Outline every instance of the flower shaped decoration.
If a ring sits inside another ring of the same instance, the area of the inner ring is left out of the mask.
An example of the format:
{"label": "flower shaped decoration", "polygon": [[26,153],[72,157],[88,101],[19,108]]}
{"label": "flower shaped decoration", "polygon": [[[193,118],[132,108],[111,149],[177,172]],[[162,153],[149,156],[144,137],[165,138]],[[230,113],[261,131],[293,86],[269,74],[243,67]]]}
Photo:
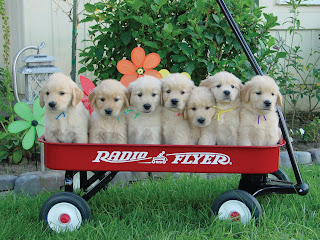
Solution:
{"label": "flower shaped decoration", "polygon": [[157,71],[152,69],[158,66],[161,60],[160,56],[156,53],[151,53],[146,56],[145,57],[145,52],[143,48],[139,47],[137,47],[132,50],[131,54],[131,58],[132,62],[128,60],[120,60],[117,64],[117,68],[120,73],[124,74],[121,79],[120,81],[124,86],[128,87],[129,84],[134,81],[138,78],[143,76],[146,75],[150,75],[160,79],[162,78],[162,75]]}
{"label": "flower shaped decoration", "polygon": [[[167,69],[162,69],[158,72],[162,75],[162,79],[163,78],[167,77],[170,73]],[[182,74],[186,75],[190,80],[191,78],[191,76],[186,72],[182,72]]]}
{"label": "flower shaped decoration", "polygon": [[80,79],[81,85],[83,89],[84,95],[81,101],[87,110],[88,110],[90,114],[90,116],[93,111],[93,107],[90,104],[88,97],[90,93],[94,90],[95,86],[93,82],[87,78],[83,76],[80,76]]}
{"label": "flower shaped decoration", "polygon": [[34,101],[33,108],[33,114],[28,104],[23,102],[19,102],[14,105],[14,110],[16,114],[20,117],[26,121],[18,120],[13,122],[9,124],[8,129],[9,133],[17,133],[29,129],[24,136],[22,142],[22,147],[26,150],[30,149],[34,145],[36,134],[40,137],[44,132],[44,120],[45,108],[41,108],[39,101],[39,97]]}

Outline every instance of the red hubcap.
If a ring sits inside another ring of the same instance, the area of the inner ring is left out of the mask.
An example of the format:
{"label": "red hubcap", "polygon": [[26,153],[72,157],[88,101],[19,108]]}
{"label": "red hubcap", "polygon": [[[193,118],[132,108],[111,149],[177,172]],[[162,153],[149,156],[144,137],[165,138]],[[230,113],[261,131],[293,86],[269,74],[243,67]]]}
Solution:
{"label": "red hubcap", "polygon": [[70,216],[67,214],[61,214],[59,218],[60,222],[66,224],[64,223],[68,223],[70,220]]}
{"label": "red hubcap", "polygon": [[240,219],[240,214],[239,213],[234,211],[235,212],[233,212],[230,214],[231,220],[235,221],[239,221]]}

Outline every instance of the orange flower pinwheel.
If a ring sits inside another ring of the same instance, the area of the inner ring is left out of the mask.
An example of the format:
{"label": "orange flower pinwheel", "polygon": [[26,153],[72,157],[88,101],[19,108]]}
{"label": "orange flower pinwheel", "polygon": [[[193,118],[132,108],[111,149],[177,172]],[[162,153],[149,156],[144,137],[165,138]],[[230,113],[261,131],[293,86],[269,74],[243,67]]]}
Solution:
{"label": "orange flower pinwheel", "polygon": [[143,76],[146,75],[150,75],[160,79],[162,78],[162,75],[157,71],[152,69],[158,66],[161,60],[160,56],[156,53],[151,53],[146,56],[145,57],[145,52],[143,48],[139,47],[137,47],[132,50],[131,54],[131,58],[132,62],[131,62],[127,60],[120,60],[117,64],[117,68],[120,73],[124,74],[120,81],[124,86],[128,87],[129,84],[134,81],[138,78]]}

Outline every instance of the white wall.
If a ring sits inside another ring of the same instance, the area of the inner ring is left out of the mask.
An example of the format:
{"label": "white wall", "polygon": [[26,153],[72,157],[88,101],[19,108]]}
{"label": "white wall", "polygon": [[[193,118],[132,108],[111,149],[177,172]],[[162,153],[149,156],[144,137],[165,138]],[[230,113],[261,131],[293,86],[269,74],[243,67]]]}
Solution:
{"label": "white wall", "polygon": [[[42,42],[45,42],[45,47],[40,50],[41,54],[53,56],[57,59],[54,64],[62,70],[65,74],[70,75],[71,69],[71,56],[72,34],[72,23],[67,15],[61,11],[52,0],[6,0],[6,7],[9,18],[11,33],[11,61],[17,52],[22,48],[29,45],[38,45]],[[86,38],[88,24],[80,23],[78,31],[78,43],[77,48],[81,49],[85,48],[87,43],[81,41]],[[27,50],[18,60],[18,68],[24,64],[21,61],[24,56],[37,54],[35,50]],[[23,93],[24,89],[23,77],[19,74],[20,79],[18,84],[19,92]],[[56,0],[63,9],[70,11],[70,6],[61,0]],[[79,11],[83,10],[83,5],[88,0],[80,0]],[[92,78],[92,76],[88,76],[87,77]],[[80,66],[78,65],[78,70]]]}

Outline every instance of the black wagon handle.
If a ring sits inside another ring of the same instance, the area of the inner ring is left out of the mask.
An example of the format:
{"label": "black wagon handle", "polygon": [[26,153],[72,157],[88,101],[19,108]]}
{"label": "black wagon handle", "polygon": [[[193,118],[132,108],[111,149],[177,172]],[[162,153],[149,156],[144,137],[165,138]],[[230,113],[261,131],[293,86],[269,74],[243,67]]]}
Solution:
{"label": "black wagon handle", "polygon": [[[216,0],[219,6],[227,20],[231,28],[235,34],[237,39],[240,44],[250,63],[253,69],[257,75],[264,75],[251,50],[245,40],[242,34],[234,20],[224,1],[222,0]],[[299,190],[298,194],[305,195],[308,191],[308,185],[303,182],[296,159],[294,153],[289,134],[284,118],[282,111],[279,105],[277,105],[277,110],[279,117],[280,121],[280,126],[284,140],[286,141],[286,146],[289,156],[290,160],[298,185]]]}

